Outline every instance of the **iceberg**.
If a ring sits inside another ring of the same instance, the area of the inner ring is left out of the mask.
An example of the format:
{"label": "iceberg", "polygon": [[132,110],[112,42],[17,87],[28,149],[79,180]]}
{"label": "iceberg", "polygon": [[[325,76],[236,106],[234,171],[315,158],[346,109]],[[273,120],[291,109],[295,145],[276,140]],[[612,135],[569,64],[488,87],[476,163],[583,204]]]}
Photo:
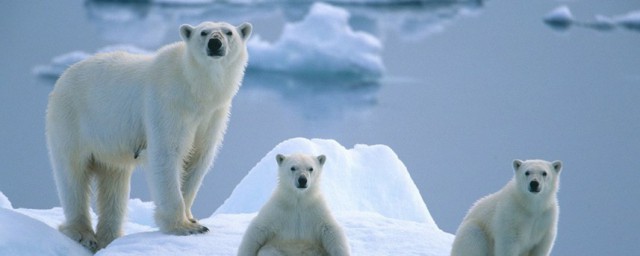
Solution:
{"label": "iceberg", "polygon": [[380,55],[383,44],[374,36],[365,32],[353,30],[349,24],[349,11],[323,3],[315,3],[305,18],[301,22],[286,23],[281,36],[277,41],[270,43],[262,39],[257,35],[249,40],[248,45],[250,60],[249,68],[254,69],[281,72],[283,73],[312,74],[316,76],[336,75],[381,77],[384,71],[384,66]]}

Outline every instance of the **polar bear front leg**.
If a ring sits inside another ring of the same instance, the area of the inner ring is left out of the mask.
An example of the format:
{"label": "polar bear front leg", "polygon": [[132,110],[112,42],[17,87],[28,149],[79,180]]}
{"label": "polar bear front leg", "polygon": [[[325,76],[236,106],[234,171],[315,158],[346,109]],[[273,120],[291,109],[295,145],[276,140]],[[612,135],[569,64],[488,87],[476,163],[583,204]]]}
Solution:
{"label": "polar bear front leg", "polygon": [[[254,256],[259,255],[259,252],[262,252],[263,247],[267,242],[274,234],[273,230],[268,227],[263,225],[257,224],[257,222],[262,222],[262,220],[255,221],[251,222],[244,234],[240,245],[238,249],[238,256]],[[266,251],[269,248],[264,248],[265,250],[264,254],[267,254]],[[260,216],[257,216],[256,219],[260,218]]]}
{"label": "polar bear front leg", "polygon": [[322,229],[321,240],[322,238],[322,244],[326,252],[327,252],[332,256],[346,256],[350,255],[350,250],[347,238],[343,231],[339,228],[337,223],[331,222],[324,225]]}
{"label": "polar bear front leg", "polygon": [[[149,125],[147,132],[148,146],[148,160],[147,177],[149,188],[156,204],[155,219],[162,232],[177,235],[187,235],[207,232],[208,228],[190,221],[185,214],[185,206],[180,187],[180,183],[183,166],[183,160],[187,155],[191,146],[191,138],[193,133],[186,124],[164,121],[146,120]],[[178,117],[171,119],[174,116],[162,116],[169,120],[183,120]]]}
{"label": "polar bear front leg", "polygon": [[228,121],[229,105],[215,111],[210,120],[200,127],[196,133],[194,143],[191,154],[185,164],[182,187],[181,187],[185,205],[186,216],[193,222],[196,221],[191,212],[191,208],[204,176],[212,166],[220,144],[221,144],[227,125]]}
{"label": "polar bear front leg", "polygon": [[550,255],[555,239],[556,232],[555,227],[549,229],[545,235],[540,243],[533,247],[529,254],[531,256],[545,256]]}

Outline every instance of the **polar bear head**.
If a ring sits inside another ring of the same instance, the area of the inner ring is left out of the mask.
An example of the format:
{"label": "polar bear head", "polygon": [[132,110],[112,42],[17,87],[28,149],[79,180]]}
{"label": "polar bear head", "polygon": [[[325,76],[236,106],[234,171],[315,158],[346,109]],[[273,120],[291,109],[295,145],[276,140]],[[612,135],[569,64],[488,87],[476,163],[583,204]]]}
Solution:
{"label": "polar bear head", "polygon": [[315,190],[319,184],[320,176],[322,172],[322,168],[325,162],[326,158],[324,155],[316,156],[301,154],[295,154],[287,156],[279,154],[275,157],[279,167],[278,175],[279,179],[279,186],[300,192],[305,192],[311,190]]}
{"label": "polar bear head", "polygon": [[214,60],[226,59],[226,58],[234,60],[241,56],[246,57],[246,42],[250,36],[252,31],[252,25],[249,23],[244,23],[236,27],[227,23],[221,22],[204,22],[194,27],[187,24],[180,25],[180,34],[187,47],[189,53],[197,60],[203,62]]}
{"label": "polar bear head", "polygon": [[533,195],[555,193],[558,188],[558,180],[559,174],[562,168],[562,162],[558,161],[550,162],[542,160],[528,160],[524,161],[520,160],[513,160],[513,167],[515,171],[515,178],[519,188],[526,193]]}

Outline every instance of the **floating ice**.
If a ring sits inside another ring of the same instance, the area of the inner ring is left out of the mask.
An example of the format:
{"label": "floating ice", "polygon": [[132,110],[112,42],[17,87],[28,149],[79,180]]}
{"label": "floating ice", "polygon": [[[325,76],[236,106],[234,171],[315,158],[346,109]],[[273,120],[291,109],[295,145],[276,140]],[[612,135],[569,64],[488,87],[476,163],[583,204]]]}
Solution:
{"label": "floating ice", "polygon": [[[378,39],[367,33],[352,30],[348,22],[349,14],[346,10],[321,3],[313,5],[308,15],[300,22],[286,24],[281,36],[276,42],[272,43],[263,40],[257,34],[252,37],[247,45],[250,55],[250,59],[248,68],[252,69],[283,73],[322,76],[340,75],[367,78],[379,78],[385,70],[380,54],[383,45]],[[90,56],[88,53],[77,51],[55,57],[50,65],[36,67],[33,72],[39,76],[56,77],[62,74],[67,67]],[[99,52],[122,50],[134,53],[150,53],[146,51],[130,45],[117,45],[103,48]]]}
{"label": "floating ice", "polygon": [[632,11],[626,14],[611,17],[599,14],[595,15],[595,20],[591,21],[584,21],[575,19],[567,6],[560,6],[553,10],[544,17],[544,21],[549,25],[557,29],[567,29],[569,26],[574,25],[580,27],[584,27],[604,31],[611,30],[617,27],[640,31],[640,10]]}
{"label": "floating ice", "polygon": [[[34,74],[43,77],[51,77],[56,78],[60,76],[68,67],[74,64],[90,57],[93,55],[82,51],[74,51],[69,53],[58,56],[53,58],[52,62],[48,65],[42,65],[36,66],[33,70]],[[150,54],[151,52],[137,47],[132,45],[111,45],[100,49],[95,53],[104,53],[118,51],[124,51],[137,54]]]}
{"label": "floating ice", "polygon": [[248,44],[250,56],[249,68],[287,73],[310,74],[321,76],[330,75],[343,75],[380,77],[384,71],[384,66],[380,54],[383,45],[378,39],[367,33],[352,30],[348,22],[349,14],[346,10],[323,3],[317,3],[312,6],[307,16],[300,22],[286,24],[281,36],[277,41],[270,43],[263,40],[257,35],[250,39]]}
{"label": "floating ice", "polygon": [[546,15],[544,16],[543,20],[548,24],[556,28],[562,29],[567,28],[573,23],[574,19],[568,6],[564,5],[558,7],[554,9]]}
{"label": "floating ice", "polygon": [[612,20],[617,24],[627,29],[640,30],[640,10],[636,10],[623,15],[613,17]]}

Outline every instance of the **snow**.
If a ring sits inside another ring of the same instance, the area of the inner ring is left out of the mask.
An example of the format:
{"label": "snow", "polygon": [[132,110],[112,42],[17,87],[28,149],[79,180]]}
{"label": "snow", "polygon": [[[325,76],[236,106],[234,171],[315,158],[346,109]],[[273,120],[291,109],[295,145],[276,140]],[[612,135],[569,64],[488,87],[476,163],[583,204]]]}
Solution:
{"label": "snow", "polygon": [[[335,75],[363,78],[378,78],[382,76],[385,70],[381,56],[382,44],[379,39],[370,34],[360,31],[354,31],[349,24],[349,12],[341,8],[322,3],[315,3],[302,21],[287,23],[279,39],[274,42],[264,41],[256,31],[247,44],[250,57],[248,68],[256,70],[303,75],[311,74],[323,77]],[[69,66],[92,55],[80,50],[54,57],[50,65],[37,66],[33,70],[36,75],[46,77],[58,77]],[[136,53],[149,54],[150,52],[131,45],[116,45],[103,48],[97,52],[106,52],[120,50]],[[126,19],[121,17],[127,15],[116,13],[114,19]]]}
{"label": "snow", "polygon": [[413,182],[406,168],[390,148],[383,145],[358,145],[349,150],[332,140],[309,140],[302,138],[294,138],[281,143],[265,156],[235,188],[231,195],[215,213],[248,213],[257,212],[270,196],[277,183],[277,166],[275,160],[277,154],[290,154],[298,152],[315,155],[323,154],[328,157],[324,167],[322,189],[330,208],[335,212],[373,212],[389,218],[425,223],[437,228],[417,188]]}
{"label": "snow", "polygon": [[12,207],[12,205],[8,198],[0,191],[0,208],[4,208],[11,209]]}
{"label": "snow", "polygon": [[0,208],[0,243],[0,255],[67,255],[71,256],[76,255],[91,255],[91,253],[82,247],[80,244],[73,241],[54,229],[39,221],[17,212],[10,209]]}
{"label": "snow", "polygon": [[249,40],[248,44],[250,56],[249,68],[282,72],[322,75],[328,74],[359,75],[378,77],[385,71],[380,54],[383,45],[377,38],[365,32],[353,31],[348,23],[350,14],[346,10],[323,3],[315,3],[308,14],[302,21],[286,24],[280,37],[275,43],[270,43],[263,40],[257,35]]}
{"label": "snow", "polygon": [[[330,208],[345,231],[354,255],[449,255],[453,235],[441,231],[433,220],[406,168],[390,148],[383,145],[357,145],[349,150],[333,140],[294,138],[280,143],[264,156],[238,185],[226,202],[211,216],[199,221],[210,228],[210,232],[202,235],[182,236],[165,235],[159,232],[153,221],[153,203],[134,199],[129,200],[128,214],[124,236],[117,239],[95,255],[234,255],[248,225],[266,199],[270,196],[276,181],[276,170],[275,155],[279,153],[286,154],[297,152],[312,154],[324,154],[328,157],[323,171],[322,188]],[[46,210],[34,209],[12,209],[9,201],[0,191],[0,227],[0,255],[90,255],[88,251],[56,230],[57,226],[63,221],[62,209],[58,207]],[[93,213],[94,225],[97,217]]]}

